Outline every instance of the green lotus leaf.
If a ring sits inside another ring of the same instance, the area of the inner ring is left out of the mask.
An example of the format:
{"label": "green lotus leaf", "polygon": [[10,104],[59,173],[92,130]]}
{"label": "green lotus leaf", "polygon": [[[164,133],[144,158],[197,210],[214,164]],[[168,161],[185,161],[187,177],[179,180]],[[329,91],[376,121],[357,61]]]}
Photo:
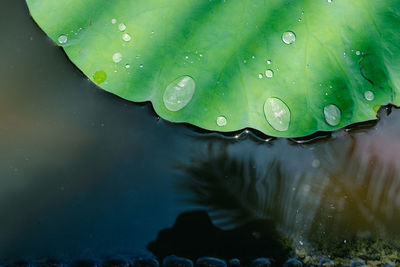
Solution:
{"label": "green lotus leaf", "polygon": [[164,119],[175,122],[186,122],[205,129],[225,132],[239,130],[247,127],[256,129],[270,136],[297,137],[309,135],[317,131],[331,131],[354,123],[375,119],[377,110],[380,106],[388,103],[399,104],[400,76],[400,0],[171,0],[27,0],[31,15],[38,24],[58,45],[62,46],[71,61],[88,77],[102,88],[123,98],[136,102],[151,101],[156,112]]}

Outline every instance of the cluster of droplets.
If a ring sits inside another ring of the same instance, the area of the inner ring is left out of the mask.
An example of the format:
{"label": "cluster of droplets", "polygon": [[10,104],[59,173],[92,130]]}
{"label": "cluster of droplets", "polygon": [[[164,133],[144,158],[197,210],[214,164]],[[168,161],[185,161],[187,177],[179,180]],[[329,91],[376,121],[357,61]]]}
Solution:
{"label": "cluster of droplets", "polygon": [[[126,43],[131,42],[132,38],[132,36],[128,33],[126,32],[127,28],[126,24],[121,22],[121,23],[118,24],[118,31],[122,33],[122,37],[121,35],[122,40]],[[123,56],[121,52],[117,52],[112,55],[112,59],[114,63],[118,64],[119,63],[123,60]],[[116,24],[118,23],[117,19],[113,18],[111,21],[111,23],[115,25]],[[131,67],[131,65],[129,64],[125,64],[125,69],[130,69]],[[143,68],[141,67],[139,66],[139,68]]]}
{"label": "cluster of droplets", "polygon": [[[284,44],[289,45],[295,43],[296,39],[296,35],[294,32],[290,31],[287,31],[283,33],[281,38]],[[274,71],[271,69],[267,69],[264,74],[259,72],[258,77],[260,79],[264,78],[264,76],[267,78],[273,78],[274,76]],[[268,65],[269,65],[273,62],[271,60],[267,60]],[[247,63],[246,59],[243,63]],[[302,14],[304,14],[303,12]]]}
{"label": "cluster of droplets", "polygon": [[[186,107],[192,99],[195,93],[196,87],[195,80],[189,76],[182,76],[169,84],[164,91],[163,100],[166,109],[173,112],[179,111]],[[270,97],[265,100],[263,109],[265,117],[270,126],[277,131],[283,132],[289,129],[291,121],[291,112],[287,104],[277,97]],[[339,125],[342,119],[342,113],[339,107],[334,104],[329,104],[323,108],[323,114],[328,125],[335,127]],[[282,34],[281,40],[284,44],[289,45],[295,43],[296,39],[295,33],[291,31],[287,31]],[[125,32],[127,28],[124,23],[119,23],[118,29],[122,34],[122,40],[125,42],[130,42],[132,38],[129,34]],[[105,81],[108,75],[103,71],[97,71],[94,75],[95,82],[99,84]],[[228,123],[226,116],[220,115],[216,117],[216,125],[219,127],[226,127]],[[268,68],[265,72],[258,75],[261,80],[264,76],[268,78],[274,78],[274,72],[272,68]],[[123,58],[121,52],[115,52],[112,57],[113,63],[120,63]],[[373,91],[365,91],[364,98],[368,101],[373,101],[375,97]],[[67,43],[68,39],[67,35],[60,35],[57,41],[61,44]],[[112,24],[117,24],[117,19],[112,19]],[[268,65],[272,65],[272,60],[266,60]],[[131,68],[130,64],[126,64],[125,67],[127,69]],[[361,55],[361,51],[356,51],[355,55]],[[189,56],[186,56],[185,60],[189,60]],[[138,67],[143,69],[143,64]],[[246,64],[247,60],[242,61]],[[200,57],[204,56],[200,53]],[[256,58],[253,55],[252,59]],[[331,0],[327,2],[332,2]]]}

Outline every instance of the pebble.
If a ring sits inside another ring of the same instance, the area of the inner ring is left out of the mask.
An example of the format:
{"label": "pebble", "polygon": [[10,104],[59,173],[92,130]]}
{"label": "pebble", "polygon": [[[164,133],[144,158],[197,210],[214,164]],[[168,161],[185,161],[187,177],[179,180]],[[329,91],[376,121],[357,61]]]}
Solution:
{"label": "pebble", "polygon": [[171,255],[166,257],[165,257],[163,261],[163,266],[166,267],[193,267],[193,262],[189,259],[184,258],[175,256],[176,255]]}
{"label": "pebble", "polygon": [[290,258],[292,259],[288,259],[283,265],[283,267],[302,267],[303,265],[303,263],[297,259],[295,258]]}
{"label": "pebble", "polygon": [[196,265],[198,267],[227,267],[227,265],[225,261],[217,258],[207,257],[202,257],[198,259],[197,258]]}
{"label": "pebble", "polygon": [[135,258],[132,262],[132,267],[159,267],[159,263],[156,259],[150,258]]}
{"label": "pebble", "polygon": [[271,267],[272,265],[271,260],[268,258],[258,258],[252,261],[250,266],[253,267]]}

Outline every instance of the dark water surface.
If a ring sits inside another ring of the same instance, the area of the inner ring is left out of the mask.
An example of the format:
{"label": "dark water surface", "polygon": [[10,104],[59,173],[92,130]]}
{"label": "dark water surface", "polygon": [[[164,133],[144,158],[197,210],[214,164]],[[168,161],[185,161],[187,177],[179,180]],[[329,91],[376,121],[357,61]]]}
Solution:
{"label": "dark water surface", "polygon": [[[330,137],[302,144],[284,139],[263,140],[246,131],[234,137],[205,133],[185,125],[172,124],[157,118],[150,105],[128,102],[101,90],[84,77],[32,20],[23,0],[8,1],[0,10],[0,260],[51,258],[74,259],[127,255],[150,254],[148,247],[159,257],[173,253],[193,258],[206,255],[227,258],[235,256],[245,258],[264,256],[277,258],[296,254],[306,262],[313,255],[324,255],[333,258],[359,258],[374,262],[395,263],[398,256],[400,226],[400,110],[381,110],[379,122],[333,133]],[[181,213],[205,209],[217,227],[210,225],[206,212]],[[172,227],[178,215],[182,215],[173,229],[165,231],[157,240],[159,231]]]}

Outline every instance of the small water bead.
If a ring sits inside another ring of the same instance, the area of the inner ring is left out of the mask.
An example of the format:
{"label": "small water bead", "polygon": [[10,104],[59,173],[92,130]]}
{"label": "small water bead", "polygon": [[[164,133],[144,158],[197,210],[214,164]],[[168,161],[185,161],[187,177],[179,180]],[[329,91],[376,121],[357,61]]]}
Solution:
{"label": "small water bead", "polygon": [[332,3],[334,1],[332,0],[326,0],[329,2],[327,3]]}
{"label": "small water bead", "polygon": [[216,122],[218,126],[222,127],[227,125],[227,121],[226,117],[222,116],[218,116],[220,117],[217,117],[217,121]]}
{"label": "small water bead", "polygon": [[267,64],[270,65],[272,64],[272,60],[267,60]]}
{"label": "small water bead", "polygon": [[168,85],[164,93],[163,98],[164,104],[167,109],[171,111],[178,111],[184,108],[191,100],[194,94],[196,85],[194,79],[188,76],[184,76],[177,79]]}
{"label": "small water bead", "polygon": [[267,70],[266,70],[265,75],[267,78],[271,78],[275,75],[274,74],[273,70],[269,69]]}
{"label": "small water bead", "polygon": [[140,69],[143,69],[144,67],[143,63],[142,65],[141,63],[139,66]]}
{"label": "small water bead", "polygon": [[285,44],[289,45],[294,43],[296,41],[296,37],[295,33],[291,31],[286,31],[288,32],[284,32],[282,36],[282,40]]}
{"label": "small water bead", "polygon": [[283,132],[283,131],[287,131],[289,128],[290,123],[291,119],[291,114],[289,109],[287,105],[281,100],[277,98],[269,98],[265,101],[264,106],[264,114],[268,122],[275,130]]}
{"label": "small water bead", "polygon": [[120,23],[118,26],[118,29],[122,32],[126,30],[126,25],[124,23]]}
{"label": "small water bead", "polygon": [[327,106],[324,109],[324,113],[325,119],[328,124],[332,126],[338,126],[341,120],[341,112],[339,108],[336,105],[332,104]]}
{"label": "small water bead", "polygon": [[60,44],[64,44],[67,43],[68,39],[69,38],[65,35],[61,35],[58,37],[58,41]]}
{"label": "small water bead", "polygon": [[131,37],[128,33],[124,33],[122,36],[122,39],[126,42],[127,42],[131,41]]}
{"label": "small water bead", "polygon": [[130,64],[126,64],[125,67],[127,69],[129,69],[131,67]]}
{"label": "small water bead", "polygon": [[364,94],[365,99],[368,101],[373,101],[375,97],[374,93],[371,91],[366,91]]}
{"label": "small water bead", "polygon": [[122,54],[119,52],[118,52],[114,54],[112,58],[112,59],[115,63],[119,63],[122,59]]}
{"label": "small water bead", "polygon": [[360,51],[356,51],[356,55],[359,55],[357,56],[361,55],[361,52]]}
{"label": "small water bead", "polygon": [[261,79],[263,78],[263,74],[259,73],[261,74],[258,74],[258,78]]}
{"label": "small water bead", "polygon": [[114,17],[111,21],[112,24],[116,24],[117,22],[117,21]]}

